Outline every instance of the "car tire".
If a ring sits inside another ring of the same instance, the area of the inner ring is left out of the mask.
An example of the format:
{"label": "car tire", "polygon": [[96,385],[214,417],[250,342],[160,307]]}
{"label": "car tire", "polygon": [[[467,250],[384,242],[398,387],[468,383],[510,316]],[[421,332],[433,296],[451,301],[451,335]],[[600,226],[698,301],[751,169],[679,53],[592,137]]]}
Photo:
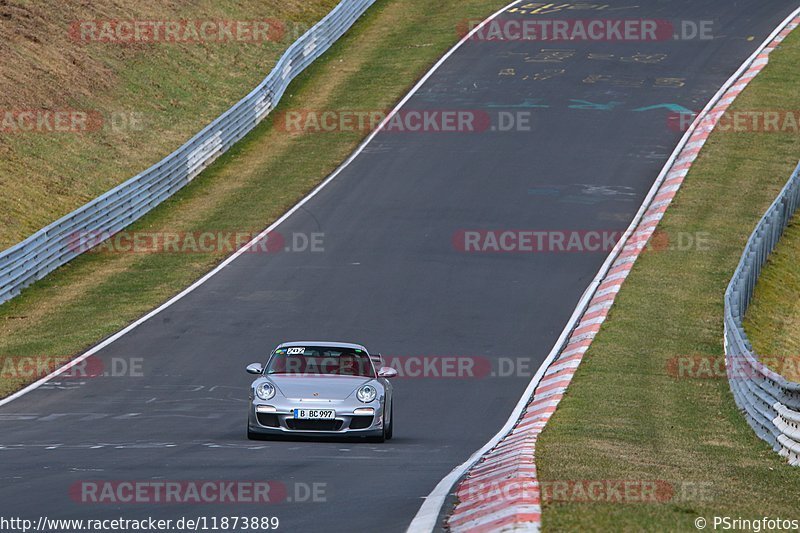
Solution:
{"label": "car tire", "polygon": [[263,436],[255,432],[251,431],[249,427],[248,426],[247,434],[248,440],[262,440]]}
{"label": "car tire", "polygon": [[384,424],[380,435],[368,438],[367,442],[376,443],[383,443],[388,438],[387,435],[387,431],[388,429],[386,424]]}
{"label": "car tire", "polygon": [[385,436],[386,440],[391,440],[393,436],[394,417],[393,414],[393,404],[390,408],[390,413],[389,422],[388,426],[385,431]]}

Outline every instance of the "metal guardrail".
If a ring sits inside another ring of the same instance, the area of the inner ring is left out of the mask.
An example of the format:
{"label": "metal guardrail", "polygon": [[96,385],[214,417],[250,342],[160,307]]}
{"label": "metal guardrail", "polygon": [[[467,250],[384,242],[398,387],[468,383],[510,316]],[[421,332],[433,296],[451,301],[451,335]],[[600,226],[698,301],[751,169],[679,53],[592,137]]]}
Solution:
{"label": "metal guardrail", "polygon": [[267,77],[251,92],[174,152],[158,163],[71,213],[45,227],[18,244],[0,253],[0,304],[12,299],[24,288],[81,254],[86,249],[75,245],[76,236],[90,234],[94,240],[98,235],[110,237],[143,216],[195,178],[205,168],[253,129],[277,104],[292,80],[336,42],[376,0],[342,0],[334,9],[290,46]]}
{"label": "metal guardrail", "polygon": [[769,443],[793,465],[800,465],[800,383],[791,382],[762,364],[753,349],[742,326],[742,319],[752,299],[753,291],[763,267],[800,203],[800,164],[788,182],[756,227],[749,239],[742,257],[725,294],[724,313],[726,366],[730,385],[737,405],[742,409],[747,420],[758,436]]}

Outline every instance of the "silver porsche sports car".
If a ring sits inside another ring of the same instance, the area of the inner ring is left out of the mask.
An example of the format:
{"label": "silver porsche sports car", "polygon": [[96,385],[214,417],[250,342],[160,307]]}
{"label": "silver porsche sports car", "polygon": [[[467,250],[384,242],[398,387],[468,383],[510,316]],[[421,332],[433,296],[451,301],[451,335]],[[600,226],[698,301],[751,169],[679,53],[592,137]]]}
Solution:
{"label": "silver porsche sports car", "polygon": [[387,379],[397,376],[395,368],[383,367],[380,355],[370,355],[363,345],[348,343],[309,341],[283,343],[274,350],[265,365],[254,363],[247,367],[248,373],[260,375],[251,385],[249,407],[248,438],[255,439],[283,435],[322,436],[362,436],[381,442],[392,437],[393,429],[392,402],[392,386]]}

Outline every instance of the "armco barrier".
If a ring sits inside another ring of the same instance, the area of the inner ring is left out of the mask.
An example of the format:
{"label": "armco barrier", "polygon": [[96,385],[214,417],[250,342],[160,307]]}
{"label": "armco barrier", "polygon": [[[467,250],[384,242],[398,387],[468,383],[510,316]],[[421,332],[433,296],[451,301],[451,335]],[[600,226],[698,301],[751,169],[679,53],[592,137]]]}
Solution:
{"label": "armco barrier", "polygon": [[742,320],[752,298],[754,288],[763,267],[800,203],[800,164],[788,182],[756,227],[749,239],[743,255],[726,291],[724,306],[725,348],[728,375],[731,388],[737,404],[743,411],[748,422],[760,438],[768,442],[794,465],[800,465],[800,383],[790,382],[761,363],[754,352],[742,326]]}
{"label": "armco barrier", "polygon": [[28,238],[0,254],[0,305],[17,295],[22,289],[73,259],[83,251],[72,243],[74,236],[88,231],[93,235],[112,235],[140,218],[191,181],[204,169],[256,126],[277,104],[292,80],[337,41],[376,0],[342,0],[332,11],[290,46],[267,77],[254,90],[215,120],[176,151],[155,165],[71,213],[40,230]]}

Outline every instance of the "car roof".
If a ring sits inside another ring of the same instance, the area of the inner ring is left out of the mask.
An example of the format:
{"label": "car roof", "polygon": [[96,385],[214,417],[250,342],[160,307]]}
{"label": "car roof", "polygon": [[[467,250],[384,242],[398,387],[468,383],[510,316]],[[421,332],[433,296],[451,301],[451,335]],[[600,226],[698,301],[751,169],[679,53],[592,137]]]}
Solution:
{"label": "car roof", "polygon": [[280,344],[277,348],[297,347],[314,346],[318,346],[336,348],[346,348],[362,350],[368,352],[368,351],[363,345],[354,343],[326,341],[292,341]]}

